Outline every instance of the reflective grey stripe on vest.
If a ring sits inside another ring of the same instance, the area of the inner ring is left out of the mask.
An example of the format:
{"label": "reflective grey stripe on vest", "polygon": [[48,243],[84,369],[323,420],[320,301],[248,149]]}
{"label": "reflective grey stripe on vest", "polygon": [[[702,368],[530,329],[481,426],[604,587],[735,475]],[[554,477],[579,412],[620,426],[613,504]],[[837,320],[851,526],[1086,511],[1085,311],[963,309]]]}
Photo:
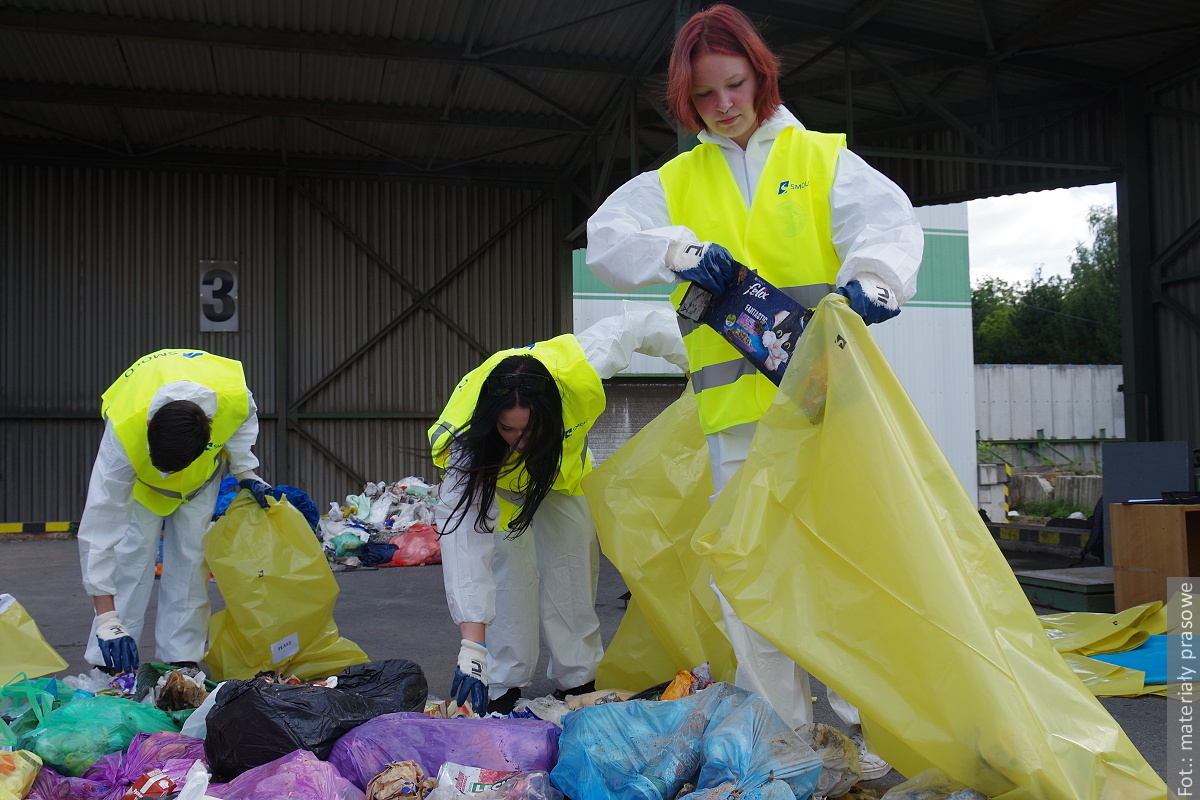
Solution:
{"label": "reflective grey stripe on vest", "polygon": [[692,374],[693,391],[699,395],[703,390],[729,385],[745,375],[753,375],[758,371],[754,365],[745,358],[740,358],[726,362],[710,365]]}
{"label": "reflective grey stripe on vest", "polygon": [[792,287],[780,287],[782,291],[805,308],[815,308],[820,301],[827,295],[833,292],[835,287],[831,284],[823,283]]}
{"label": "reflective grey stripe on vest", "polygon": [[430,436],[429,439],[432,447],[440,437],[445,433],[449,433],[452,437],[456,437],[457,431],[455,428],[447,423],[443,422],[437,426]]}
{"label": "reflective grey stripe on vest", "polygon": [[219,467],[202,485],[185,496],[181,493],[155,486],[146,482],[138,477],[138,480],[146,487],[162,495],[171,499],[178,499],[184,502],[188,502],[192,500],[207,488],[218,475],[223,476],[225,470]]}
{"label": "reflective grey stripe on vest", "polygon": [[[730,385],[745,375],[755,374],[758,370],[745,357],[710,365],[692,373],[693,390],[697,395],[707,389]],[[821,283],[791,287],[778,287],[786,294],[805,308],[814,308],[823,298],[834,290],[833,284]],[[677,316],[677,321],[681,334],[685,337],[696,330],[702,324],[681,316]]]}

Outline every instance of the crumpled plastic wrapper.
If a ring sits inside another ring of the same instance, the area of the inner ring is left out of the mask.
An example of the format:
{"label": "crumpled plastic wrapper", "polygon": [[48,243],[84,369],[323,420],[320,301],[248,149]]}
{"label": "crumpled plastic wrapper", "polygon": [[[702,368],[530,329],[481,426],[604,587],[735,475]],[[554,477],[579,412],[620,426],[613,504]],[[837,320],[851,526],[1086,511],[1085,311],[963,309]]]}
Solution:
{"label": "crumpled plastic wrapper", "polygon": [[423,798],[439,784],[435,778],[426,777],[421,767],[414,761],[390,762],[370,780],[366,788],[366,800],[395,800],[399,798]]}

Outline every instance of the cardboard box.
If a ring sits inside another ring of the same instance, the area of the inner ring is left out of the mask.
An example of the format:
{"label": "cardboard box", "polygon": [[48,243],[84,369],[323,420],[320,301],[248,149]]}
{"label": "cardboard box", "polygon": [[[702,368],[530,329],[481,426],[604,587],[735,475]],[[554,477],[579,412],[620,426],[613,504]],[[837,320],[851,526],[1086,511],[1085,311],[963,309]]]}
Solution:
{"label": "cardboard box", "polygon": [[735,278],[721,295],[716,297],[692,283],[678,308],[681,315],[711,327],[728,341],[777,386],[785,371],[793,350],[812,315],[812,310],[806,308],[746,267],[739,265]]}

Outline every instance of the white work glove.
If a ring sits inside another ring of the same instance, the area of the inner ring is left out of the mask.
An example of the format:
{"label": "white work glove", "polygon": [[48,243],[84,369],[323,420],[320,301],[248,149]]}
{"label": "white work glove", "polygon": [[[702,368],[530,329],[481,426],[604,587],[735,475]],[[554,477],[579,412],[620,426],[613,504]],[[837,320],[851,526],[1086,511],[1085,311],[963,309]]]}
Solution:
{"label": "white work glove", "polygon": [[487,652],[486,645],[462,638],[451,690],[451,695],[459,706],[465,705],[468,700],[474,713],[480,716],[486,715],[488,704]]}
{"label": "white work glove", "polygon": [[100,650],[106,666],[122,672],[132,672],[137,670],[139,663],[137,644],[130,635],[114,610],[96,616],[96,633]]}

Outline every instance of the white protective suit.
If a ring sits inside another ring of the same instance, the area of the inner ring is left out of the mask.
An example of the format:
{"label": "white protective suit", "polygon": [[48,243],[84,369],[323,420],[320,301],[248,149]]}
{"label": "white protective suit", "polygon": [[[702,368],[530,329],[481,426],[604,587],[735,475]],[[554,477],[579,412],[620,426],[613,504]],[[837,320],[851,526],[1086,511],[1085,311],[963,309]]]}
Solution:
{"label": "white protective suit", "polygon": [[[504,531],[480,535],[474,528],[481,510],[477,503],[452,524],[447,518],[458,503],[457,480],[448,473],[435,511],[438,529],[452,534],[441,538],[444,580],[450,613],[455,623],[483,622],[486,626],[490,699],[496,699],[510,689],[528,686],[532,682],[539,657],[539,624],[549,652],[548,677],[558,690],[572,689],[594,679],[603,650],[595,604],[599,559],[597,536],[585,497],[551,491],[539,507],[530,527],[516,538],[508,538]],[[603,380],[626,368],[634,352],[665,358],[686,370],[686,355],[674,314],[666,307],[626,301],[623,314],[602,319],[576,336],[589,363]],[[498,519],[498,507],[490,509],[491,518]]]}
{"label": "white protective suit", "polygon": [[[155,578],[155,565],[160,531],[163,539],[163,565],[156,615],[154,659],[160,662],[202,661],[205,651],[209,617],[208,572],[204,567],[203,538],[210,526],[224,469],[219,469],[201,492],[166,517],[159,516],[134,499],[135,470],[108,420],[91,475],[85,508],[79,525],[78,536],[84,588],[90,596],[113,595],[117,613],[133,640],[139,641]],[[253,471],[260,463],[251,450],[258,436],[259,426],[254,399],[248,391],[249,413],[244,423],[231,435],[224,447],[229,472],[239,479],[259,477]],[[168,401],[192,400],[211,418],[217,412],[217,395],[210,388],[191,382],[179,381],[162,385],[148,407],[147,420]],[[93,622],[85,652],[85,660],[92,665],[104,665]]]}
{"label": "white protective suit", "polygon": [[[915,294],[917,274],[923,252],[924,236],[908,198],[899,187],[847,148],[840,149],[830,196],[831,238],[842,264],[837,276],[838,287],[862,275],[872,275],[888,286],[901,305]],[[625,291],[656,284],[680,282],[667,263],[668,246],[673,242],[693,242],[702,240],[686,226],[671,224],[663,188],[656,171],[634,177],[610,196],[588,221],[587,264],[598,278],[613,289]],[[794,727],[812,721],[808,674],[768,641],[742,623],[714,586],[721,603],[726,628],[738,662],[736,684],[764,696],[785,721]],[[702,131],[699,140],[720,146],[745,202],[749,205],[776,136],[787,127],[804,127],[783,105],[751,135],[745,150],[726,137]],[[752,421],[708,435],[714,484],[718,493],[745,460],[757,426]],[[848,723],[859,724],[857,710],[831,691],[829,697],[832,708]]]}

